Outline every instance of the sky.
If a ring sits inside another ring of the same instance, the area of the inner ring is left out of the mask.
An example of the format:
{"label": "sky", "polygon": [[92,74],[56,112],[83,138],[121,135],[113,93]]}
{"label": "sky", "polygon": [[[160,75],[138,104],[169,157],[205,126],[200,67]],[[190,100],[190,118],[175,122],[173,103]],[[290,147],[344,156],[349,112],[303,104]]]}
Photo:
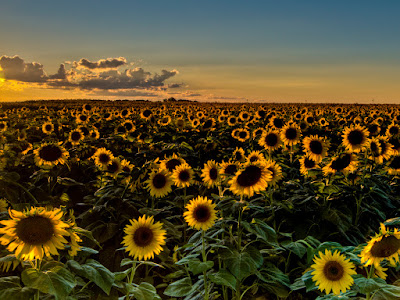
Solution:
{"label": "sky", "polygon": [[169,97],[201,101],[253,102],[400,103],[400,1],[341,0],[333,1],[268,1],[203,0],[165,1],[124,1],[82,0],[78,1],[10,0],[2,2],[0,12],[0,101],[15,101],[35,99],[132,99],[161,100]]}

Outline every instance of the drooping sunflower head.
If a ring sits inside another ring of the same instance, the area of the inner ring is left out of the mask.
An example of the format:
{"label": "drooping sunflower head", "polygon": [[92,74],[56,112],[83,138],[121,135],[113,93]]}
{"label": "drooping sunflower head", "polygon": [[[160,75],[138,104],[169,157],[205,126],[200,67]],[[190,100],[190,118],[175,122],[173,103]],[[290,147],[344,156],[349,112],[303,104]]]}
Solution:
{"label": "drooping sunflower head", "polygon": [[272,173],[266,166],[265,162],[246,163],[242,168],[238,170],[233,178],[229,181],[230,189],[234,194],[248,197],[252,197],[254,194],[264,190],[267,188],[268,184],[272,179]]}
{"label": "drooping sunflower head", "polygon": [[43,259],[44,256],[59,255],[57,249],[64,249],[68,242],[65,237],[71,237],[67,229],[71,226],[62,220],[64,213],[59,209],[48,210],[43,207],[32,207],[32,209],[22,212],[9,209],[9,214],[12,220],[4,220],[0,222],[4,227],[0,229],[0,234],[4,234],[0,239],[0,243],[5,246],[8,245],[7,250],[14,253],[18,259],[26,260]]}
{"label": "drooping sunflower head", "polygon": [[140,117],[145,120],[146,120],[146,121],[150,119],[153,114],[152,110],[147,108],[148,109],[145,109],[141,112]]}
{"label": "drooping sunflower head", "polygon": [[266,167],[271,173],[272,178],[271,179],[268,183],[269,185],[274,186],[276,185],[279,180],[283,178],[282,170],[281,166],[274,161],[272,160],[267,160],[266,163]]}
{"label": "drooping sunflower head", "polygon": [[342,142],[348,151],[355,152],[360,152],[365,145],[366,147],[367,139],[369,134],[367,129],[359,125],[352,125],[354,126],[346,127],[342,135]]}
{"label": "drooping sunflower head", "polygon": [[259,151],[253,151],[247,156],[246,161],[246,162],[253,163],[251,162],[261,161],[261,162],[265,161],[265,158],[263,154]]}
{"label": "drooping sunflower head", "polygon": [[208,188],[213,188],[211,187],[217,186],[221,178],[221,170],[218,165],[214,160],[209,160],[204,165],[201,175],[203,182]]}
{"label": "drooping sunflower head", "polygon": [[395,137],[399,135],[400,134],[400,130],[399,125],[398,125],[394,123],[390,124],[392,125],[389,125],[386,131],[386,136],[391,137]]}
{"label": "drooping sunflower head", "polygon": [[390,264],[395,265],[399,262],[400,246],[400,233],[397,228],[390,230],[381,224],[380,228],[380,232],[375,235],[367,244],[362,251],[360,255],[361,259],[361,263],[365,264],[367,266],[372,265],[379,266],[382,261],[386,260],[390,262]]}
{"label": "drooping sunflower head", "polygon": [[114,177],[117,177],[118,174],[122,172],[122,166],[121,162],[119,158],[113,157],[115,158],[111,159],[111,163],[106,166],[106,170],[108,174]]}
{"label": "drooping sunflower head", "polygon": [[189,226],[194,228],[198,230],[202,230],[206,231],[213,226],[217,218],[215,209],[216,205],[212,203],[212,200],[207,199],[207,197],[198,196],[198,197],[191,200],[186,206],[187,211],[184,212],[184,217]]}
{"label": "drooping sunflower head", "polygon": [[167,170],[163,169],[159,168],[161,169],[154,169],[150,175],[148,180],[146,182],[145,180],[146,187],[149,191],[151,196],[158,198],[163,197],[172,191],[172,182],[173,184],[170,174]]}
{"label": "drooping sunflower head", "polygon": [[341,153],[341,154],[333,158],[332,159],[330,163],[324,167],[323,166],[323,171],[324,175],[332,174],[340,171],[346,174],[353,172],[356,170],[357,162],[355,155],[351,153]]}
{"label": "drooping sunflower head", "polygon": [[59,164],[65,164],[69,156],[69,152],[64,148],[58,144],[52,143],[47,143],[34,150],[35,160],[36,165],[42,168],[46,169],[50,169]]}
{"label": "drooping sunflower head", "polygon": [[224,162],[224,161],[219,164],[220,165],[221,173],[224,177],[234,176],[237,171],[238,171],[239,165],[238,163],[233,161],[231,162]]}
{"label": "drooping sunflower head", "polygon": [[279,129],[283,128],[284,124],[284,119],[280,117],[276,116],[273,116],[270,120],[270,125],[274,128],[279,130]]}
{"label": "drooping sunflower head", "polygon": [[246,158],[244,150],[242,148],[238,148],[238,147],[234,150],[233,155],[233,160],[239,162],[244,162]]}
{"label": "drooping sunflower head", "polygon": [[315,281],[318,286],[319,290],[324,291],[327,295],[332,291],[335,295],[339,295],[341,291],[344,293],[348,289],[349,289],[354,282],[354,279],[350,276],[356,274],[356,271],[354,270],[355,266],[352,262],[343,255],[336,250],[332,255],[331,251],[326,249],[325,253],[319,252],[319,257],[315,256],[313,260],[314,264],[310,267],[314,270],[310,273],[313,275],[312,280]]}
{"label": "drooping sunflower head", "polygon": [[387,170],[390,175],[400,175],[400,156],[398,155],[391,158],[391,159],[387,164],[386,170]]}
{"label": "drooping sunflower head", "polygon": [[168,172],[172,173],[176,167],[182,164],[186,163],[186,161],[182,158],[178,156],[174,153],[173,155],[168,157],[161,161],[160,168],[166,169]]}
{"label": "drooping sunflower head", "polygon": [[147,217],[144,215],[136,220],[134,219],[130,220],[131,225],[127,225],[124,229],[125,235],[122,244],[126,247],[125,251],[130,253],[128,254],[134,257],[134,259],[142,260],[146,260],[154,258],[154,255],[158,255],[162,250],[162,246],[166,244],[165,240],[166,238],[166,231],[162,227],[163,224],[160,222],[154,223],[154,219],[153,216]]}
{"label": "drooping sunflower head", "polygon": [[304,150],[314,161],[319,162],[325,157],[326,157],[330,144],[330,143],[323,138],[321,138],[316,135],[311,135],[313,136],[305,137],[303,140],[303,144]]}
{"label": "drooping sunflower head", "polygon": [[174,183],[177,187],[189,187],[194,181],[194,172],[192,168],[189,165],[185,163],[185,164],[180,165],[175,168],[172,174],[172,179]]}
{"label": "drooping sunflower head", "polygon": [[288,146],[292,146],[297,144],[300,140],[301,135],[301,131],[297,124],[293,123],[285,125],[281,130],[280,135],[280,136],[284,144]]}
{"label": "drooping sunflower head", "polygon": [[320,168],[317,161],[313,160],[312,158],[307,155],[305,155],[299,159],[300,165],[300,173],[306,176],[310,175],[309,174],[309,171],[313,169],[317,169]]}

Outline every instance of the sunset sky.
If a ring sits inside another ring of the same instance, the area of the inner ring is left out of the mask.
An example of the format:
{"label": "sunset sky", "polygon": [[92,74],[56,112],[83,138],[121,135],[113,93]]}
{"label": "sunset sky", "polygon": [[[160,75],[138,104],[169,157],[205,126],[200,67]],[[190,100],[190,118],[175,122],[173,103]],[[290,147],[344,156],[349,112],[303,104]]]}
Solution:
{"label": "sunset sky", "polygon": [[140,99],[159,100],[170,97],[203,101],[297,102],[400,103],[400,1],[394,1],[264,1],[172,1],[91,1],[87,0],[73,1],[12,0],[2,2],[0,12],[0,101],[10,101],[34,99],[69,99],[80,98],[103,99]]}

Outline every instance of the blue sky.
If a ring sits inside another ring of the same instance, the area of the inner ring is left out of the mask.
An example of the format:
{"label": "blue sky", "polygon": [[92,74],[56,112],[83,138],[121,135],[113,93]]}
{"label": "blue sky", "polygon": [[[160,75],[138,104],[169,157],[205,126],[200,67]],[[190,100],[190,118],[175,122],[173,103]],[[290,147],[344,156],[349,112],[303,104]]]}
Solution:
{"label": "blue sky", "polygon": [[[325,99],[343,101],[370,101],[372,97],[386,101],[395,101],[400,93],[394,82],[399,78],[400,57],[400,21],[398,17],[400,3],[395,1],[206,1],[32,1],[13,0],[2,5],[0,12],[0,56],[11,57],[17,55],[26,62],[37,62],[43,65],[46,74],[57,73],[60,63],[78,61],[82,58],[92,61],[123,56],[134,67],[140,67],[152,74],[159,73],[163,70],[179,70],[177,74],[165,81],[164,85],[177,82],[182,86],[170,92],[172,96],[200,94],[209,99],[225,98],[258,100],[263,99],[300,101],[309,95],[311,100]],[[33,87],[26,84],[22,91],[13,91],[15,98],[26,96]],[[46,85],[34,87],[45,94],[51,94]],[[170,91],[159,92],[159,97],[165,97]],[[364,84],[368,93],[362,93]],[[75,93],[88,92],[75,89]],[[101,97],[101,90],[94,94]],[[319,82],[309,86],[307,82]],[[285,92],[282,87],[291,90]]]}

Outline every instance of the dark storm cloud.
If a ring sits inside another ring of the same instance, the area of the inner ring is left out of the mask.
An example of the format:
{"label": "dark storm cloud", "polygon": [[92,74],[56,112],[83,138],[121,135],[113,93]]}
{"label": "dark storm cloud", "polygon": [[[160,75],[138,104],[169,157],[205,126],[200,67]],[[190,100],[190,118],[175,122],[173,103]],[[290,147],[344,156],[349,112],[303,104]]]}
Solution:
{"label": "dark storm cloud", "polygon": [[50,74],[49,79],[66,79],[66,72],[65,65],[63,64],[61,64],[59,68],[57,73],[53,75],[51,75]]}
{"label": "dark storm cloud", "polygon": [[39,63],[34,62],[30,63],[25,63],[25,61],[18,56],[12,56],[14,57],[6,56],[0,56],[0,66],[3,70],[4,75],[6,79],[11,80],[15,80],[25,82],[44,82],[47,80],[47,76],[43,69],[43,65]]}
{"label": "dark storm cloud", "polygon": [[74,62],[73,64],[74,66],[79,68],[80,67],[90,69],[102,69],[117,68],[126,64],[127,64],[127,60],[123,57],[118,57],[120,58],[109,58],[100,60],[96,62],[92,62],[84,58],[83,58],[78,62]]}
{"label": "dark storm cloud", "polygon": [[183,86],[183,84],[182,83],[178,84],[179,83],[173,83],[175,84],[170,84],[169,83],[168,88],[172,89],[175,88],[179,88]]}

